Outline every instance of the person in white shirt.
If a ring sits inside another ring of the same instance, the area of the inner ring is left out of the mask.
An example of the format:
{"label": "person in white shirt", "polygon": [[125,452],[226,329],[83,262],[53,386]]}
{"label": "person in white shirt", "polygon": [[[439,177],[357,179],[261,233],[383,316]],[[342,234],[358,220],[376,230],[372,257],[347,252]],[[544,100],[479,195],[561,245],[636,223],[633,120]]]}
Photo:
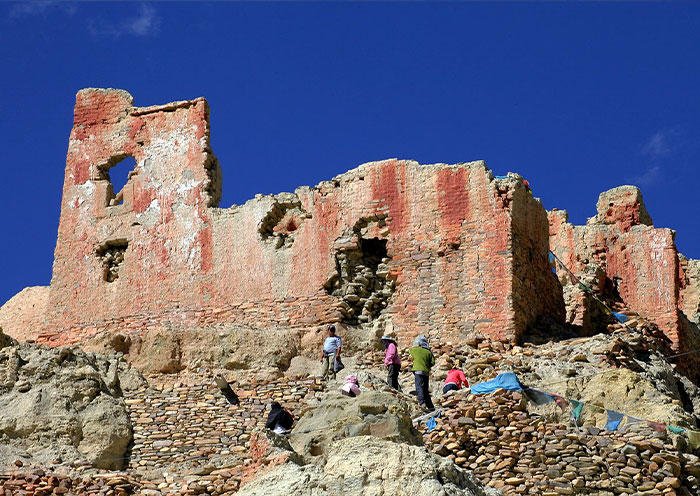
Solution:
{"label": "person in white shirt", "polygon": [[336,358],[340,358],[340,356],[342,345],[342,341],[340,337],[336,335],[336,330],[334,325],[330,325],[328,328],[328,337],[325,338],[321,355],[322,369],[322,375],[323,379],[332,378],[334,381],[336,377],[335,367],[334,367]]}

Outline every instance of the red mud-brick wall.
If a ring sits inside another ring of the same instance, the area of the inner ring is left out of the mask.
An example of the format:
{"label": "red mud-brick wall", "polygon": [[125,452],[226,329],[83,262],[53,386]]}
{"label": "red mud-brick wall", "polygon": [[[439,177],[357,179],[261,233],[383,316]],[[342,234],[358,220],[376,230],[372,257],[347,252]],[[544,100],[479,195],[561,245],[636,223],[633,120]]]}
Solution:
{"label": "red mud-brick wall", "polygon": [[[560,287],[553,285],[546,259],[547,231],[545,210],[524,188],[518,175],[496,180],[483,163],[422,165],[411,161],[389,160],[366,164],[312,188],[302,186],[293,193],[261,196],[229,209],[216,208],[220,195],[221,172],[209,146],[208,106],[202,99],[144,108],[133,107],[130,94],[117,90],[83,90],[77,95],[74,126],[70,139],[61,214],[44,340],[55,343],[70,342],[103,330],[133,330],[161,324],[200,325],[231,323],[256,327],[308,327],[342,319],[340,298],[329,295],[324,287],[336,272],[336,252],[362,236],[386,240],[389,271],[397,285],[382,315],[390,318],[399,334],[406,340],[419,332],[440,339],[458,339],[476,331],[493,339],[513,341],[543,314],[561,314]],[[109,206],[110,184],[105,173],[118,159],[131,154],[138,166],[124,189],[124,204]],[[105,280],[100,250],[114,242],[128,243],[116,280]]]}
{"label": "red mud-brick wall", "polygon": [[540,202],[533,197],[531,192],[521,182],[517,182],[512,190],[512,221],[513,225],[511,247],[513,262],[513,300],[516,328],[520,329],[528,326],[540,316],[545,316],[554,322],[565,322],[565,308],[562,290],[556,275],[549,269],[549,226],[547,213],[542,210]]}
{"label": "red mud-brick wall", "polygon": [[550,248],[576,275],[581,275],[588,266],[599,266],[609,282],[617,281],[616,287],[621,298],[628,307],[657,324],[678,349],[679,343],[679,277],[678,254],[674,241],[674,233],[669,229],[653,228],[638,189],[631,186],[625,186],[601,193],[598,205],[598,215],[590,219],[586,226],[574,226],[567,222],[566,211],[550,211]]}
{"label": "red mud-brick wall", "polygon": [[696,324],[700,324],[700,260],[692,260],[681,256],[679,261],[680,263],[679,270],[680,268],[679,278],[681,283],[680,292],[680,296],[681,300],[680,307],[688,319]]}
{"label": "red mud-brick wall", "polygon": [[[144,312],[158,312],[175,305],[199,305],[201,299],[194,283],[204,271],[210,248],[202,240],[211,228],[208,205],[218,201],[207,192],[211,179],[204,166],[210,158],[207,103],[201,99],[148,109],[134,108],[129,93],[116,90],[83,90],[77,95],[73,130],[70,137],[58,238],[55,253],[47,319],[47,328],[66,327],[76,323],[97,321]],[[128,155],[135,157],[137,174],[125,185],[123,205],[108,206],[110,184],[105,174],[110,164]],[[96,253],[99,246],[113,240],[128,240],[128,248],[117,280],[111,284],[104,281],[102,265]]]}

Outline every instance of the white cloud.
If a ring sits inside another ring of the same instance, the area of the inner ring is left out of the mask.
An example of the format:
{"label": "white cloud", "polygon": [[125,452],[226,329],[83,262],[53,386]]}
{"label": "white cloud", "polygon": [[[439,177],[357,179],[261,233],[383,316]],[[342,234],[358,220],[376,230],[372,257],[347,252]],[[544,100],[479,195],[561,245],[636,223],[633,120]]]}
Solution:
{"label": "white cloud", "polygon": [[128,18],[121,21],[113,22],[107,22],[101,19],[99,20],[92,19],[89,23],[88,27],[91,34],[96,37],[109,37],[118,38],[122,36],[136,36],[140,37],[153,36],[158,34],[160,23],[160,19],[155,8],[149,5],[141,4],[137,15]]}
{"label": "white cloud", "polygon": [[150,34],[156,30],[159,24],[159,20],[153,7],[146,5],[142,5],[140,13],[138,16],[126,20],[123,25],[126,32],[139,36],[144,36]]}
{"label": "white cloud", "polygon": [[651,136],[641,150],[642,155],[653,158],[659,158],[670,154],[672,150],[670,142],[676,133],[672,130],[659,130]]}
{"label": "white cloud", "polygon": [[662,169],[659,165],[655,165],[648,168],[643,172],[640,175],[632,177],[631,182],[636,185],[641,186],[649,186],[657,182],[661,179],[661,175]]}
{"label": "white cloud", "polygon": [[53,0],[46,0],[40,1],[36,0],[34,1],[24,1],[12,3],[9,10],[9,17],[17,19],[19,18],[35,16],[46,16],[50,13],[57,10],[71,15],[75,13],[76,9],[75,4]]}

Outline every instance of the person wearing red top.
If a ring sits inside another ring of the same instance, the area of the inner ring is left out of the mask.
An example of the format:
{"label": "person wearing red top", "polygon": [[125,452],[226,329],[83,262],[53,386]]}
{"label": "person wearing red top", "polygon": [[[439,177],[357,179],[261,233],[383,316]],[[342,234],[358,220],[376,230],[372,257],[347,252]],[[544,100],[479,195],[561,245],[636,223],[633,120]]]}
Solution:
{"label": "person wearing red top", "polygon": [[395,339],[389,335],[383,335],[381,340],[386,349],[384,365],[388,372],[387,381],[388,385],[393,388],[398,390],[399,388],[398,376],[401,368],[401,360],[399,356]]}
{"label": "person wearing red top", "polygon": [[443,388],[443,394],[449,391],[459,390],[464,384],[464,387],[469,387],[466,377],[462,371],[458,369],[452,369],[448,372]]}

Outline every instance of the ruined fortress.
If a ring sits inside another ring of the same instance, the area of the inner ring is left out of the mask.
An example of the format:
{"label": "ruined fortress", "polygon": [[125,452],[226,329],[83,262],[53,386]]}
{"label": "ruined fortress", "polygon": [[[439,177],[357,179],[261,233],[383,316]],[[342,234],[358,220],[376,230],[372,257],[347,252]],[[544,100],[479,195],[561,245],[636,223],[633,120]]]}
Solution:
{"label": "ruined fortress", "polygon": [[[40,301],[23,321],[40,322],[39,342],[67,344],[102,331],[137,331],[165,323],[186,326],[229,324],[268,329],[311,328],[338,321],[350,327],[390,322],[403,342],[420,333],[457,343],[477,334],[493,341],[516,343],[532,326],[571,324],[584,334],[597,331],[610,317],[562,270],[555,275],[548,259],[550,249],[587,284],[657,324],[677,352],[699,348],[700,264],[677,253],[672,230],[654,228],[638,189],[627,185],[601,194],[597,214],[584,227],[568,224],[566,211],[546,211],[517,173],[496,178],[483,162],[422,165],[412,161],[393,159],[365,164],[314,187],[299,187],[295,192],[256,197],[242,205],[220,209],[222,170],[210,146],[209,108],[204,98],[149,107],[134,107],[132,97],[123,90],[87,89],[78,92],[68,150],[59,229],[50,288],[31,295]],[[122,191],[114,191],[108,171],[127,156],[137,163]],[[14,309],[22,306],[22,292],[0,311],[0,324],[12,333]]]}

